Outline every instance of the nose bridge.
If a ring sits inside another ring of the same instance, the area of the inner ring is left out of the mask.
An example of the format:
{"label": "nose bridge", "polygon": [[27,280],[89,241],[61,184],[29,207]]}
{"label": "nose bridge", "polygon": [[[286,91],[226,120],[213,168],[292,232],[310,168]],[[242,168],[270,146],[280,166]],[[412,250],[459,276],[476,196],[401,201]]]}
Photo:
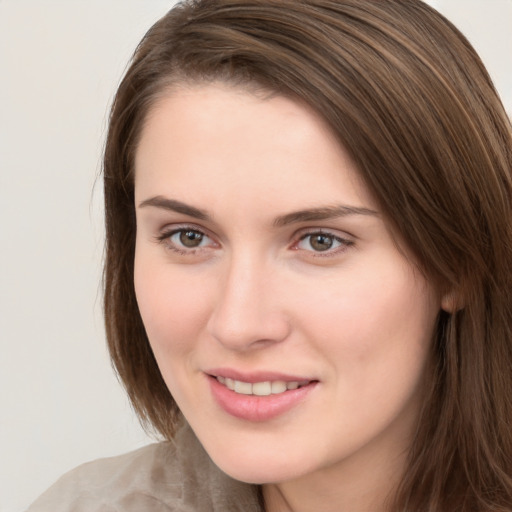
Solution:
{"label": "nose bridge", "polygon": [[275,290],[278,285],[271,264],[255,252],[248,249],[231,254],[226,261],[219,278],[219,286],[209,323],[210,332],[220,343],[234,350],[245,350],[253,347],[280,341],[285,338],[288,332],[288,327],[283,308],[276,299]]}

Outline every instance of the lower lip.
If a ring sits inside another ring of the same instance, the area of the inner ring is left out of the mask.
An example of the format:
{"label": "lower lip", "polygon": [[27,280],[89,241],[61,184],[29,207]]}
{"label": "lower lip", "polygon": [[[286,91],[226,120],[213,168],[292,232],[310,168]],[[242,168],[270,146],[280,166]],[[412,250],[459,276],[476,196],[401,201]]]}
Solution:
{"label": "lower lip", "polygon": [[216,401],[221,408],[230,415],[240,419],[255,422],[263,422],[280,416],[301,403],[312,390],[316,386],[317,382],[312,382],[294,390],[289,390],[279,394],[273,394],[266,396],[247,395],[236,393],[219,382],[216,378],[209,376],[210,385],[213,396]]}

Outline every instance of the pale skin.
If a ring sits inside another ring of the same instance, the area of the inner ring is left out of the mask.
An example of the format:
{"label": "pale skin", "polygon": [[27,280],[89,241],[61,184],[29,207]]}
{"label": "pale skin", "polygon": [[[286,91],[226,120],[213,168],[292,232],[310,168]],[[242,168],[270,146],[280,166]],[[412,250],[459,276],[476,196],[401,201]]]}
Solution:
{"label": "pale skin", "polygon": [[[135,284],[138,302],[152,348],[167,386],[210,457],[222,470],[238,480],[262,484],[267,512],[378,512],[398,482],[419,411],[426,362],[436,318],[446,301],[417,269],[405,246],[400,251],[378,206],[361,181],[354,163],[319,117],[303,105],[283,97],[264,95],[222,84],[175,87],[156,102],[147,118],[136,155],[135,198],[137,217]],[[298,376],[312,383],[310,392],[292,408],[266,421],[252,421],[231,415],[212,398],[210,369],[223,367],[243,372],[276,372]]]}

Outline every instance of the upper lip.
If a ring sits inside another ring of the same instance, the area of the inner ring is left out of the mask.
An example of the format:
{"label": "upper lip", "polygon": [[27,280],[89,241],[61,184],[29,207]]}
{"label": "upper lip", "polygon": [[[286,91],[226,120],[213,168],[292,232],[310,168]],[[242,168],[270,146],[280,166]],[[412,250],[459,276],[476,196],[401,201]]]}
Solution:
{"label": "upper lip", "polygon": [[271,381],[298,382],[308,382],[316,380],[308,377],[293,375],[272,371],[259,371],[243,372],[235,369],[227,368],[216,368],[205,371],[205,373],[213,377],[222,377],[249,383],[253,383]]}

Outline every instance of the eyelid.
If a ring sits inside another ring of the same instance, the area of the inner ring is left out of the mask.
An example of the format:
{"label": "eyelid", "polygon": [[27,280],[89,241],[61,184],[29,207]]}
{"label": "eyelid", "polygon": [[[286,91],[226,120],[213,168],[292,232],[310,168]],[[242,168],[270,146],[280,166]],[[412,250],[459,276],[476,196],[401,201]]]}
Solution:
{"label": "eyelid", "polygon": [[299,239],[304,237],[308,235],[316,234],[320,234],[327,235],[344,240],[350,241],[354,241],[358,238],[356,236],[346,231],[334,228],[321,227],[317,226],[312,226],[299,229],[293,234],[293,238]]}
{"label": "eyelid", "polygon": [[187,230],[196,231],[201,233],[209,237],[209,238],[213,238],[213,235],[205,228],[194,223],[185,222],[179,223],[165,224],[164,226],[158,229],[158,233],[157,238],[168,236],[173,233]]}

